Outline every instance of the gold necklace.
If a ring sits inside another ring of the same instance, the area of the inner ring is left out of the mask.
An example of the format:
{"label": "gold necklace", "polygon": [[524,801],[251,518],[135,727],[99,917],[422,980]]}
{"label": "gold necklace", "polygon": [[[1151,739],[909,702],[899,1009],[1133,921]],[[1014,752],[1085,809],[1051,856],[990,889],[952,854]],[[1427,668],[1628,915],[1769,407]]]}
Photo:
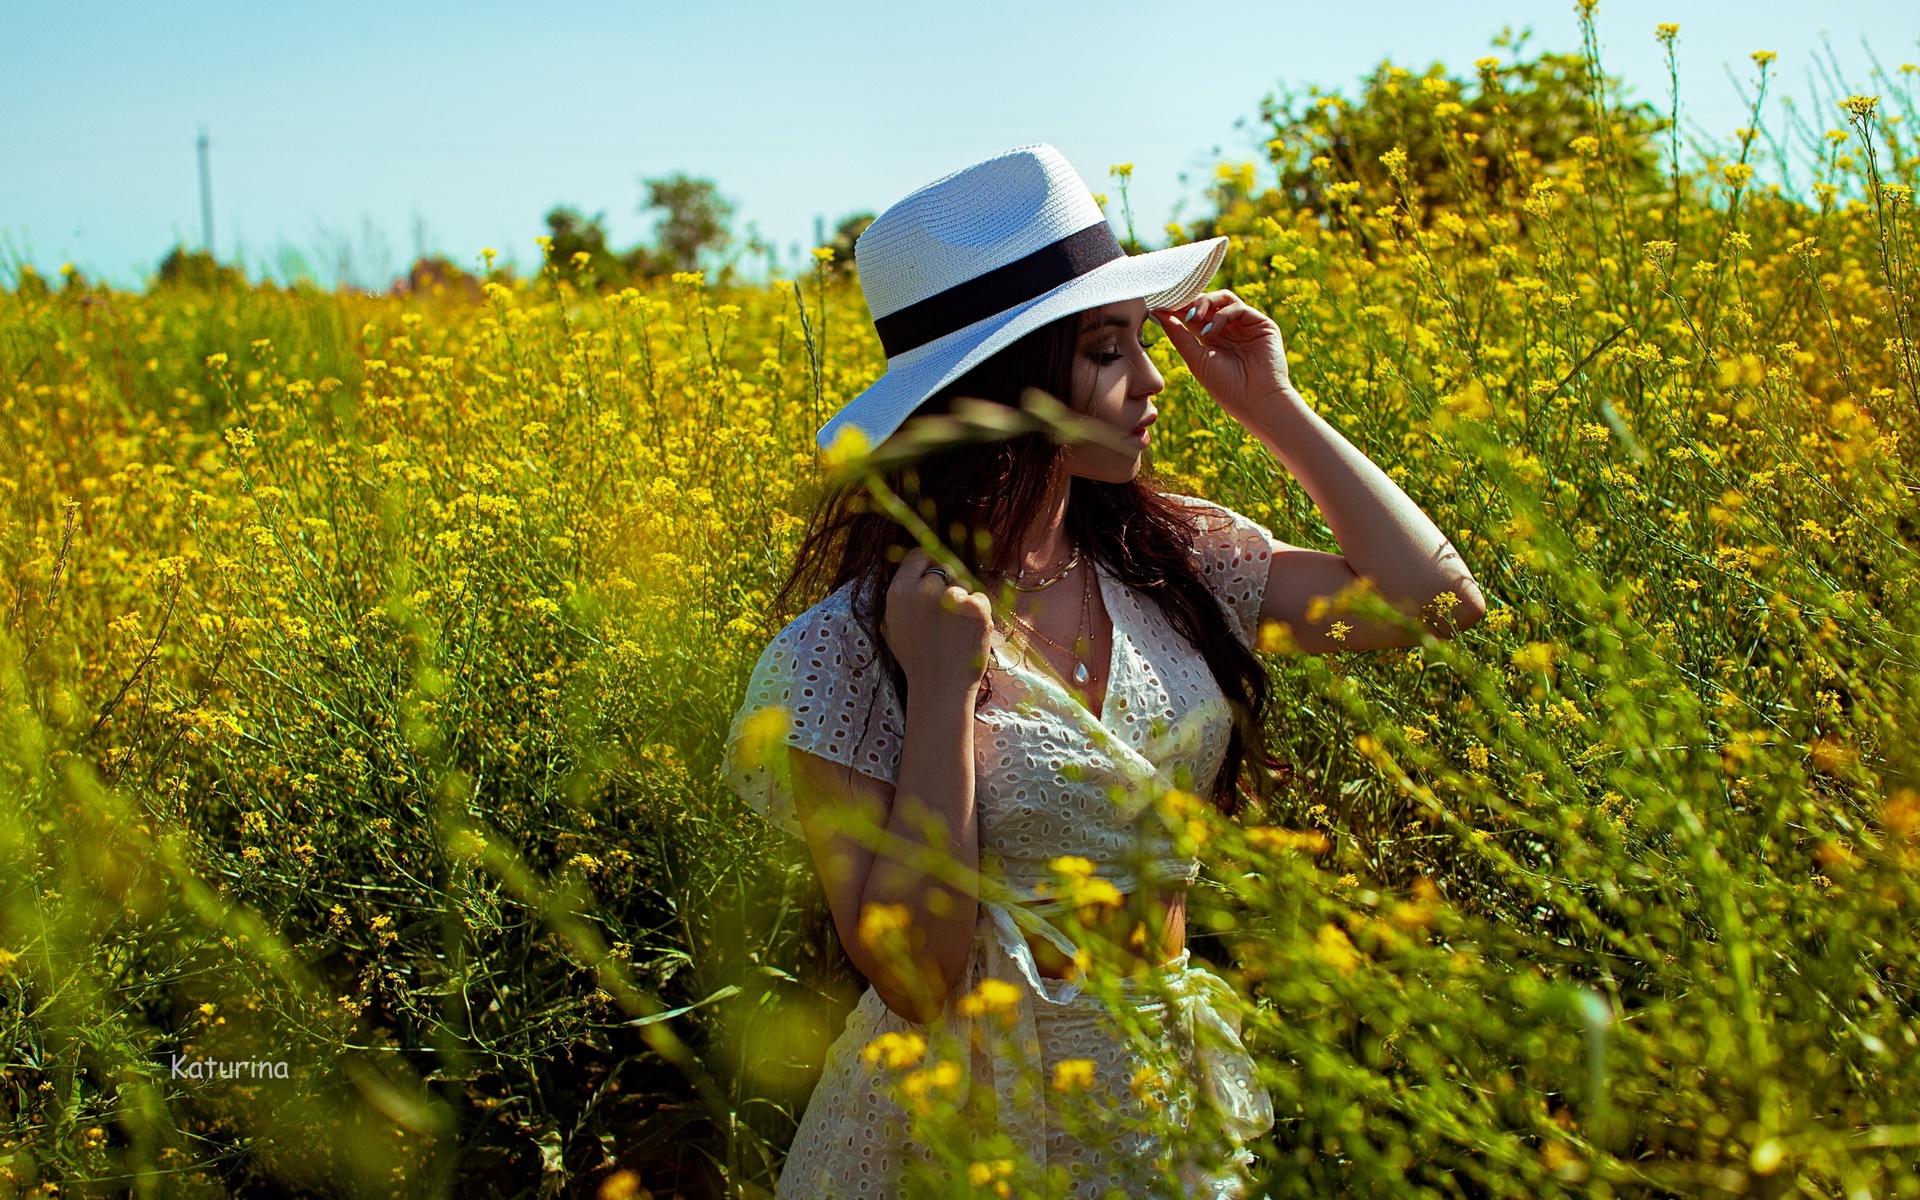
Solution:
{"label": "gold necklace", "polygon": [[1017,612],[1009,610],[1009,617],[1019,625],[1023,633],[1036,637],[1057,649],[1072,655],[1076,663],[1071,677],[1075,686],[1084,686],[1089,682],[1090,674],[1086,660],[1091,656],[1090,631],[1093,572],[1089,569],[1084,583],[1080,619],[1073,646],[1069,647],[1061,644],[1041,632]]}
{"label": "gold necklace", "polygon": [[1020,583],[1017,576],[1007,581],[1015,590],[1023,592],[1037,592],[1049,588],[1062,580],[1081,560],[1081,551],[1077,548],[1064,565],[1051,575],[1042,579],[1038,583],[1026,584]]}

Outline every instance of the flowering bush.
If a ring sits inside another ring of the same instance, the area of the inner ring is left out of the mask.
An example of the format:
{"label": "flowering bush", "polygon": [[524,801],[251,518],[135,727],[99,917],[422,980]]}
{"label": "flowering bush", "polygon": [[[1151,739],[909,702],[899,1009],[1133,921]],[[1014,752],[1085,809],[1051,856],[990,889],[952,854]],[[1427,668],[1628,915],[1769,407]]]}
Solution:
{"label": "flowering bush", "polygon": [[[821,474],[811,432],[883,365],[856,291],[822,266],[807,285],[711,290],[697,274],[599,297],[555,279],[488,287],[481,303],[257,289],[24,287],[0,295],[0,442],[4,889],[0,891],[0,1191],[216,1193],[764,1195],[854,986],[833,950],[809,863],[717,784],[719,744],[756,652],[789,615],[768,608]],[[1589,53],[1584,71],[1483,69],[1476,83],[1388,70],[1358,107],[1335,98],[1273,114],[1284,189],[1229,167],[1209,227],[1233,237],[1225,283],[1281,320],[1302,392],[1452,534],[1495,606],[1459,639],[1363,657],[1284,655],[1287,630],[1268,629],[1286,785],[1235,823],[1175,796],[1165,807],[1208,864],[1191,904],[1192,948],[1233,979],[1278,1117],[1254,1168],[1269,1194],[1915,1194],[1920,1102],[1920,786],[1913,440],[1920,411],[1911,91],[1848,100],[1803,191],[1760,181],[1756,132],[1682,171],[1653,120],[1621,118]],[[1168,380],[1152,467],[1167,485],[1227,502],[1296,544],[1334,547],[1309,502],[1157,345]],[[937,1141],[946,1195],[1038,1194],[1017,1161],[954,1125]],[[918,1041],[867,1048],[942,1115],[949,1078]],[[288,1063],[287,1078],[177,1079],[174,1059]],[[1370,158],[1350,151],[1388,103],[1403,134]],[[1075,1062],[1044,1085],[1080,1097],[1092,1076]],[[1503,122],[1518,111],[1558,132],[1524,137]],[[1509,89],[1572,87],[1550,104]],[[1090,954],[1090,987],[1116,969]]]}

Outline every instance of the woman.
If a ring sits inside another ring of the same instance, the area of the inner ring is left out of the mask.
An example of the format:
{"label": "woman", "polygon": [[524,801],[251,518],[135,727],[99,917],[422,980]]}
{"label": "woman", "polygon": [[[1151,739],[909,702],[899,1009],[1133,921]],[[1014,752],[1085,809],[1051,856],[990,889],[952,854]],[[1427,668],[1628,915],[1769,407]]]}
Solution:
{"label": "woman", "polygon": [[[1361,650],[1409,644],[1401,624],[1327,612],[1325,601],[1365,576],[1385,599],[1445,637],[1485,611],[1479,588],[1445,537],[1390,478],[1310,410],[1292,386],[1278,326],[1227,291],[1201,292],[1225,254],[1225,238],[1126,257],[1080,178],[1044,144],[1002,154],[929,185],[889,209],[861,236],[855,259],[888,360],[887,372],[819,431],[823,447],[852,431],[881,444],[913,416],[946,413],[967,396],[1013,406],[1031,386],[1063,399],[1095,434],[1064,443],[1038,433],[937,448],[888,480],[950,552],[935,562],[896,519],[853,487],[829,495],[816,513],[783,595],[828,593],[781,631],[762,655],[729,739],[729,782],[766,815],[805,836],[844,946],[870,983],[835,1046],[791,1147],[781,1196],[896,1197],[910,1168],[925,1161],[885,1066],[915,1063],[929,1031],[1012,1030],[1011,1039],[979,1036],[936,1084],[994,1111],[994,1126],[1039,1165],[1070,1168],[1077,1196],[1160,1194],[1148,1140],[1099,1147],[1078,1136],[1047,1089],[1022,1088],[1005,1046],[1037,1056],[1041,1074],[1121,1099],[1140,1092],[1140,1061],[1075,981],[1074,945],[1043,918],[1065,908],[1049,892],[1092,878],[1123,899],[1094,924],[1160,967],[1126,1002],[1165,1026],[1232,1143],[1219,1160],[1179,1164],[1183,1195],[1233,1196],[1241,1183],[1242,1143],[1271,1126],[1271,1108],[1238,1041],[1230,989],[1186,958],[1184,887],[1198,873],[1146,801],[1179,787],[1231,811],[1262,763],[1269,682],[1254,649],[1263,622],[1284,623],[1298,651]],[[1298,549],[1218,504],[1162,492],[1140,473],[1164,382],[1140,342],[1149,315],[1215,400],[1282,461],[1315,500],[1346,554]]]}

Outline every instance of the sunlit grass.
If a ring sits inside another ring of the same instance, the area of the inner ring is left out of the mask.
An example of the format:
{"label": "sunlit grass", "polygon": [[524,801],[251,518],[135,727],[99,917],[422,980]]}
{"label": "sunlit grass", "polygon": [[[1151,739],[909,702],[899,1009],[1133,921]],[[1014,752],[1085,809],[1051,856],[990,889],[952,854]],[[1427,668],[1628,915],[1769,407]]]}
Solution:
{"label": "sunlit grass", "polygon": [[[0,1194],[269,1194],[557,1193],[763,1195],[854,986],[834,955],[807,861],[717,783],[720,744],[756,653],[791,614],[768,611],[821,472],[811,433],[882,365],[859,295],[822,274],[804,284],[719,292],[688,276],[645,292],[590,295],[551,281],[488,288],[483,303],[256,289],[0,293],[0,606],[6,614],[0,941]],[[1554,158],[1503,123],[1500,73],[1470,85],[1387,75],[1392,98],[1319,105],[1289,129],[1313,194],[1263,190],[1251,168],[1225,172],[1216,229],[1234,238],[1225,283],[1281,320],[1307,398],[1398,479],[1459,545],[1495,607],[1460,639],[1367,656],[1275,656],[1274,744],[1293,774],[1267,804],[1232,824],[1174,797],[1166,811],[1206,857],[1191,941],[1251,1002],[1246,1029],[1280,1114],[1259,1164],[1273,1194],[1913,1194],[1920,1133],[1920,781],[1915,772],[1915,108],[1900,91],[1835,110],[1831,151],[1802,199],[1760,183],[1747,148],[1675,176],[1663,134],[1575,109]],[[1306,498],[1159,345],[1169,382],[1153,465],[1164,483],[1230,503],[1293,543],[1333,547]],[[994,1195],[1019,1169],[939,1122],[949,1194]],[[176,1079],[175,1058],[288,1063],[288,1079]],[[1402,152],[1341,157],[1376,134]]]}

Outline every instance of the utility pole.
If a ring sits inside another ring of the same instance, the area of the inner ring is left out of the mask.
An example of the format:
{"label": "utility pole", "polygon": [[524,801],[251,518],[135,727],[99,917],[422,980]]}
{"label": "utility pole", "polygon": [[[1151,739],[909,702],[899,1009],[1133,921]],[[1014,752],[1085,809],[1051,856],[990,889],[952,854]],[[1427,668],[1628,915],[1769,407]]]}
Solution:
{"label": "utility pole", "polygon": [[817,214],[814,220],[814,247],[820,247],[826,245],[825,236],[824,217]]}
{"label": "utility pole", "polygon": [[202,123],[197,143],[201,214],[203,230],[203,249],[211,257],[214,253],[214,231],[210,169],[210,141],[207,127]]}

